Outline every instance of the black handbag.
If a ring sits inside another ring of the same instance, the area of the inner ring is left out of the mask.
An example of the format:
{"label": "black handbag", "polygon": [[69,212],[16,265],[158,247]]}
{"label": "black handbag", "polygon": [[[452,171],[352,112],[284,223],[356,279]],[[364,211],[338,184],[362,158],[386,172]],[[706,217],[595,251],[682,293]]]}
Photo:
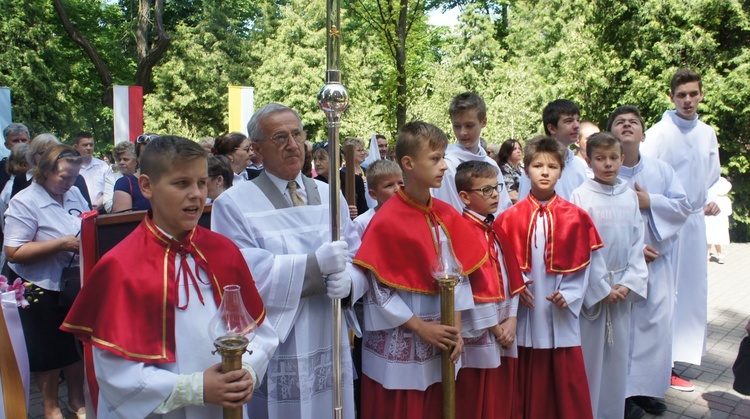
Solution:
{"label": "black handbag", "polygon": [[737,358],[732,368],[735,378],[733,385],[734,390],[743,395],[750,395],[750,336],[747,336],[741,341]]}
{"label": "black handbag", "polygon": [[63,268],[60,281],[60,292],[58,306],[62,308],[69,308],[71,307],[81,288],[80,267],[78,266],[71,266],[76,254],[74,254],[70,261],[68,266]]}

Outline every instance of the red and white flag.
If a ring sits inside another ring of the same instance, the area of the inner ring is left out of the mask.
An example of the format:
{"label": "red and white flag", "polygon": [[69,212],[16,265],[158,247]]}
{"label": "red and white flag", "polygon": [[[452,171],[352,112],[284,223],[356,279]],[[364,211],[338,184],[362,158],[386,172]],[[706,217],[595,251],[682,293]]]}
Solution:
{"label": "red and white flag", "polygon": [[114,144],[124,141],[135,142],[137,136],[143,134],[143,91],[141,86],[114,86],[114,98],[113,102],[114,118]]}

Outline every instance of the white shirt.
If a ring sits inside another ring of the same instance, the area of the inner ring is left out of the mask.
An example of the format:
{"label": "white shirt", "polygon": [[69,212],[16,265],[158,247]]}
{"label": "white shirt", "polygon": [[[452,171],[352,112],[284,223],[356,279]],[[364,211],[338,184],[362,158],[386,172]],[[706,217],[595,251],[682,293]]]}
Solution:
{"label": "white shirt", "polygon": [[121,172],[111,172],[106,176],[105,181],[105,185],[103,195],[103,206],[107,213],[111,213],[113,205],[114,190],[114,186],[116,182],[119,178],[123,176]]}
{"label": "white shirt", "polygon": [[[63,195],[64,207],[52,198],[42,185],[34,181],[30,186],[20,192],[11,200],[5,215],[6,219],[4,245],[8,247],[19,247],[29,242],[41,242],[55,239],[68,235],[75,235],[79,233],[81,221],[79,215],[89,210],[87,203],[78,189],[73,187]],[[10,267],[22,277],[33,282],[40,287],[52,291],[59,291],[59,283],[62,269],[70,263],[73,254],[69,252],[59,252],[37,261],[28,263],[9,263]],[[72,266],[78,266],[78,256],[74,255]]]}
{"label": "white shirt", "polygon": [[[287,199],[292,206],[293,204],[288,186],[289,181],[280,178],[274,175],[269,172],[266,173],[272,182]],[[296,182],[297,186],[296,192],[302,199],[307,204],[307,195],[304,184],[302,180],[302,175],[300,171],[294,180]]]}
{"label": "white shirt", "polygon": [[103,161],[94,157],[88,165],[81,165],[80,173],[85,179],[91,200],[93,204],[97,203],[103,197],[105,182],[107,175],[111,173],[111,168]]}
{"label": "white shirt", "polygon": [[362,214],[361,214],[354,219],[353,222],[360,237],[361,237],[374,216],[376,212],[374,208],[370,208],[369,210]]}
{"label": "white shirt", "polygon": [[5,225],[5,221],[4,214],[8,207],[9,202],[11,198],[12,188],[15,175],[11,175],[10,179],[0,193],[0,223],[4,231]]}

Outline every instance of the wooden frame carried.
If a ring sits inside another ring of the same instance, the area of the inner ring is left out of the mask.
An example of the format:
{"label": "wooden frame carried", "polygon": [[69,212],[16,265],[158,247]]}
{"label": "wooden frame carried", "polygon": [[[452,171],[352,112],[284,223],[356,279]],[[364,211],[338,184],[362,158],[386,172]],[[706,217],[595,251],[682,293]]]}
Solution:
{"label": "wooden frame carried", "polygon": [[[91,263],[91,268],[103,255],[114,247],[136,228],[147,214],[145,210],[115,214],[100,215],[94,214],[88,218],[85,214],[81,232],[82,245],[81,258],[89,263],[81,263],[84,268],[83,276],[85,281],[88,272],[85,266]],[[212,205],[208,203],[204,208],[198,224],[210,230],[210,220]],[[83,243],[90,244],[84,247]],[[92,242],[96,245],[91,246]]]}

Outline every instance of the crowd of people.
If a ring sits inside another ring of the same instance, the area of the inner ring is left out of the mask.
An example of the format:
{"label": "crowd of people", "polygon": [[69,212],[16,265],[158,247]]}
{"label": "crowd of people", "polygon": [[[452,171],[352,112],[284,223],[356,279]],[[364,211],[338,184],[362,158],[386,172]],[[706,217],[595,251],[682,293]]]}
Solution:
{"label": "crowd of people", "polygon": [[[456,418],[638,418],[666,411],[663,399],[669,387],[692,392],[693,384],[673,373],[674,362],[700,363],[704,354],[707,313],[706,219],[721,212],[708,193],[720,176],[717,136],[696,114],[703,92],[700,74],[682,68],[673,77],[669,95],[675,106],[648,130],[637,108],[621,105],[611,114],[604,130],[581,120],[578,105],[562,98],[549,103],[541,115],[546,135],[482,146],[481,132],[488,122],[485,101],[472,91],[455,96],[448,107],[455,143],[434,124],[417,120],[404,125],[391,145],[383,135],[374,136],[369,159],[363,139],[349,138],[343,142],[354,146],[354,167],[341,167],[342,191],[330,190],[328,143],[309,143],[299,113],[281,104],[269,104],[256,111],[247,125],[248,135],[233,133],[196,142],[179,137],[144,134],[134,143],[117,144],[113,155],[118,171],[93,156],[93,136],[81,132],[71,148],[47,133],[30,140],[26,127],[12,123],[3,133],[12,157],[0,163],[8,171],[0,201],[5,205],[4,270],[34,284],[28,289],[44,296],[20,311],[32,370],[42,394],[46,418],[63,417],[56,398],[61,369],[68,384],[68,412],[86,417],[79,339],[93,346],[93,363],[98,384],[97,417],[215,418],[223,407],[241,407],[250,418],[330,418],[334,404],[332,299],[341,299],[345,314],[342,335],[343,418],[438,418],[442,411],[441,353],[448,350],[456,368]],[[105,212],[150,209],[141,226],[98,262],[71,308],[60,304],[60,283],[66,267],[78,266],[80,214],[93,208]],[[240,371],[223,372],[206,330],[227,285],[241,285],[243,303],[259,324]],[[440,324],[441,301],[432,270],[438,256],[453,258],[462,275],[455,289],[455,326]],[[331,241],[329,195],[343,193],[348,172],[354,172],[355,203],[340,200],[341,240]],[[210,231],[196,224],[207,202],[212,204]],[[726,187],[711,196],[727,196]]]}

